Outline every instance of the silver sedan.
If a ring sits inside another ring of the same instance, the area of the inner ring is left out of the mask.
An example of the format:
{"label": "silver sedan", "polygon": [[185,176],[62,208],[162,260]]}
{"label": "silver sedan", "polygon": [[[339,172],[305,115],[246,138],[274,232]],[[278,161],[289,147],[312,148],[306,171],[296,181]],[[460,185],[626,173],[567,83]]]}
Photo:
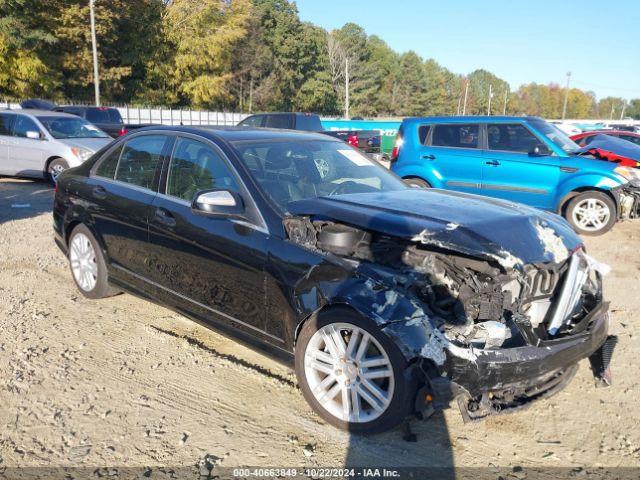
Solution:
{"label": "silver sedan", "polygon": [[40,110],[2,110],[0,114],[0,175],[41,178],[48,178],[55,182],[59,174],[67,168],[78,166],[103,147],[112,141],[111,137],[87,121],[76,116],[59,112]]}

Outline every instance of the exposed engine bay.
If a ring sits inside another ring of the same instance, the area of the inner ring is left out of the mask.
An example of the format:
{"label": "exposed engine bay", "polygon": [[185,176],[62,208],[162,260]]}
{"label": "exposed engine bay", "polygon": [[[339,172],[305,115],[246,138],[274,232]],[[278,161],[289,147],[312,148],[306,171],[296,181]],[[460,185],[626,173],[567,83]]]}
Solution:
{"label": "exposed engine bay", "polygon": [[535,345],[550,338],[559,338],[585,328],[581,320],[602,300],[598,266],[580,250],[560,263],[541,265],[524,265],[520,268],[507,268],[497,261],[472,258],[444,249],[364,230],[340,223],[296,217],[287,219],[285,223],[290,239],[311,248],[360,262],[366,262],[394,273],[398,285],[420,300],[425,312],[447,339],[459,346],[480,349],[493,349]]}

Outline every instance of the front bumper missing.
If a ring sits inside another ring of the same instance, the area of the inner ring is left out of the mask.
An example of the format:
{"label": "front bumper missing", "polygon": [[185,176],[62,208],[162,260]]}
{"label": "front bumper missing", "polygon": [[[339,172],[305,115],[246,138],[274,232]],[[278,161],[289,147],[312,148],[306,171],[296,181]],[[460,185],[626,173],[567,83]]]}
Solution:
{"label": "front bumper missing", "polygon": [[611,376],[609,367],[616,341],[615,337],[607,336],[608,316],[605,303],[591,313],[591,324],[581,333],[541,343],[539,346],[528,346],[497,350],[485,350],[479,353],[473,362],[455,357],[449,357],[445,366],[446,376],[434,376],[426,367],[423,371],[427,380],[416,396],[416,411],[419,417],[427,417],[437,410],[447,408],[455,402],[459,406],[464,422],[478,420],[494,414],[524,409],[534,401],[551,396],[564,388],[575,375],[580,360],[589,358],[592,370],[599,385],[611,385]]}
{"label": "front bumper missing", "polygon": [[621,188],[619,192],[619,220],[626,220],[640,218],[640,187],[630,184]]}

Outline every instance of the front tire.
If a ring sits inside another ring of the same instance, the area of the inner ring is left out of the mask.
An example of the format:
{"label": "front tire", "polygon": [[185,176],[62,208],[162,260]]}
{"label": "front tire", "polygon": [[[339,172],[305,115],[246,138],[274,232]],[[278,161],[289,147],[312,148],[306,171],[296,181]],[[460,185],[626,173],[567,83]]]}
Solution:
{"label": "front tire", "polygon": [[333,426],[356,433],[376,433],[388,430],[396,426],[412,413],[416,388],[404,375],[407,363],[397,346],[384,334],[374,322],[345,307],[336,307],[321,312],[306,322],[298,337],[295,354],[295,369],[299,384],[305,398],[316,413]]}
{"label": "front tire", "polygon": [[59,158],[55,158],[48,164],[47,169],[47,174],[49,179],[51,183],[56,184],[59,176],[62,172],[69,168],[68,164],[65,159]]}
{"label": "front tire", "polygon": [[69,238],[68,251],[68,255],[71,272],[77,287],[84,296],[88,298],[95,299],[105,298],[119,293],[109,285],[106,263],[100,247],[90,230],[84,225],[80,224],[74,228]]}
{"label": "front tire", "polygon": [[567,206],[565,213],[565,218],[580,235],[595,236],[601,235],[607,232],[613,227],[617,220],[617,215],[616,206],[613,200],[607,194],[597,191],[587,191],[580,194],[571,199]]}

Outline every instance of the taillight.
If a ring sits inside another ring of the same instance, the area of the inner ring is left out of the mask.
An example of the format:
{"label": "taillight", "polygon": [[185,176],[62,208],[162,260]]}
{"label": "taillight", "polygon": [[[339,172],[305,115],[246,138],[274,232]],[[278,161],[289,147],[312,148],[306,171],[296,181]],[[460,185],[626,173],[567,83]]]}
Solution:
{"label": "taillight", "polygon": [[357,148],[359,145],[359,139],[357,134],[355,133],[350,135],[349,135],[347,139],[347,143],[352,146]]}
{"label": "taillight", "polygon": [[395,140],[394,145],[391,152],[390,161],[393,162],[397,161],[399,155],[400,149],[403,144],[403,139],[402,132],[403,131],[399,130]]}
{"label": "taillight", "polygon": [[126,127],[122,127],[118,133],[118,136],[120,136],[124,135],[128,133],[128,129]]}

